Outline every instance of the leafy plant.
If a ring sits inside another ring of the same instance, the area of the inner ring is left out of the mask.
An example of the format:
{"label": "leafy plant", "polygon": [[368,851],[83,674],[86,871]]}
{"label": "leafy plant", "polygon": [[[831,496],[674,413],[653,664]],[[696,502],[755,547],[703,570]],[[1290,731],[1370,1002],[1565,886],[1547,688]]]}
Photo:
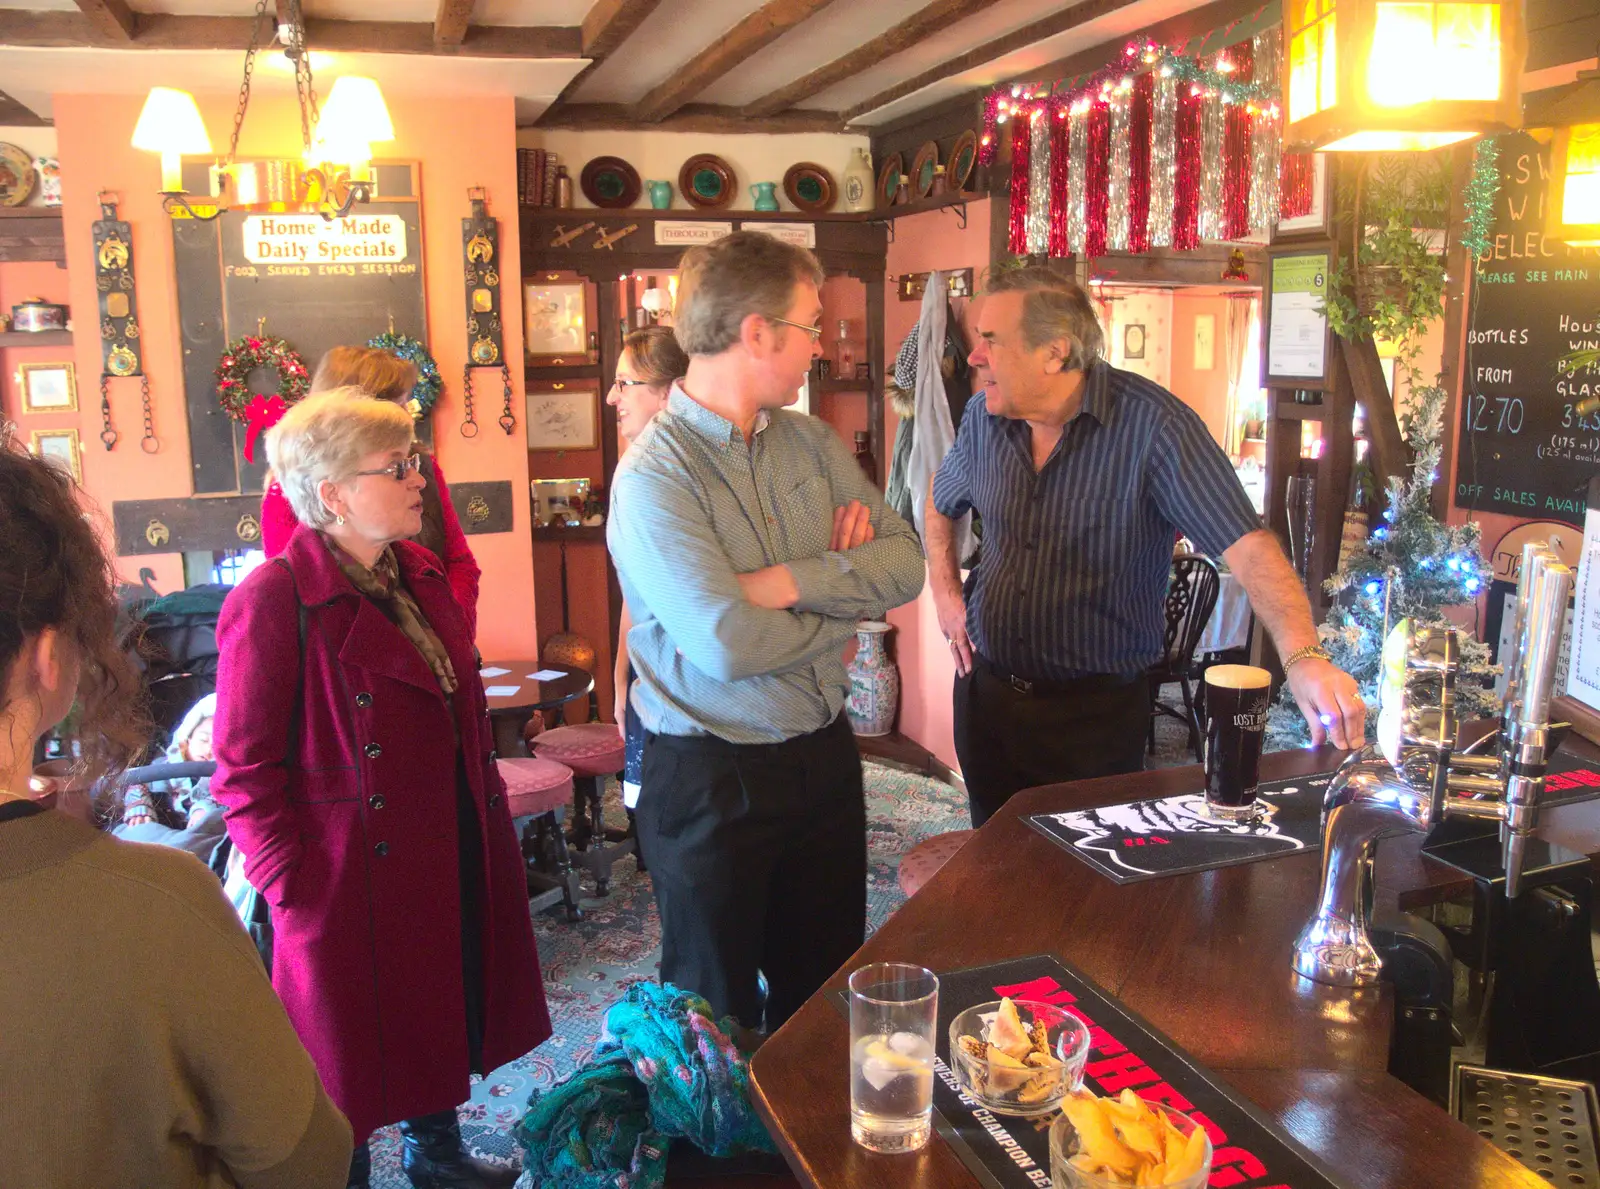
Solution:
{"label": "leafy plant", "polygon": [[1381,338],[1398,346],[1396,369],[1414,389],[1421,381],[1415,364],[1427,326],[1442,314],[1445,279],[1444,255],[1433,253],[1419,231],[1444,229],[1448,218],[1450,177],[1448,158],[1438,153],[1367,155],[1341,177],[1338,193],[1339,218],[1350,230],[1349,238],[1355,245],[1352,259],[1338,258],[1330,269],[1324,310],[1334,333],[1345,339]]}

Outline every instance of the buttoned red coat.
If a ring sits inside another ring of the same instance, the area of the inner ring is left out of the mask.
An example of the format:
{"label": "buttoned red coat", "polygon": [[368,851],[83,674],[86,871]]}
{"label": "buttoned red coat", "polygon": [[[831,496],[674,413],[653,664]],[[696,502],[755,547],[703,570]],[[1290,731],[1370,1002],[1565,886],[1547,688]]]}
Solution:
{"label": "buttoned red coat", "polygon": [[402,579],[450,656],[460,687],[448,702],[421,655],[377,605],[354,589],[314,530],[297,527],[281,559],[261,564],[227,599],[221,612],[213,793],[225,809],[229,834],[246,857],[245,874],[271,903],[274,940],[272,980],[331,1097],[347,1115],[359,1140],[379,1126],[451,1108],[469,1096],[469,1060],[461,955],[456,756],[458,737],[478,823],[485,883],[480,921],[484,998],[483,1062],[485,1071],[525,1054],[551,1034],[532,931],[523,860],[494,759],[492,733],[466,621],[433,554],[406,541],[393,545]]}

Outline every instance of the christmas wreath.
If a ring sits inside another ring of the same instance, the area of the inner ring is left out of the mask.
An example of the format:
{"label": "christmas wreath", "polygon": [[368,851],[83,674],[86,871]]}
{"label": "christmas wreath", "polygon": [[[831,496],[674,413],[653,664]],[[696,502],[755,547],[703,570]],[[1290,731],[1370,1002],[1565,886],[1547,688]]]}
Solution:
{"label": "christmas wreath", "polygon": [[412,364],[417,371],[418,379],[406,406],[416,421],[427,417],[436,405],[442,390],[442,379],[435,361],[423,343],[405,334],[390,332],[372,337],[366,346],[384,350]]}
{"label": "christmas wreath", "polygon": [[[278,421],[291,405],[299,401],[309,390],[310,375],[302,359],[285,340],[274,336],[258,334],[243,336],[228,345],[215,371],[218,404],[229,416],[246,427],[244,454],[247,460],[254,461],[254,446],[259,435]],[[276,392],[267,394],[253,392],[248,385],[249,375],[259,367],[275,371],[279,380]]]}

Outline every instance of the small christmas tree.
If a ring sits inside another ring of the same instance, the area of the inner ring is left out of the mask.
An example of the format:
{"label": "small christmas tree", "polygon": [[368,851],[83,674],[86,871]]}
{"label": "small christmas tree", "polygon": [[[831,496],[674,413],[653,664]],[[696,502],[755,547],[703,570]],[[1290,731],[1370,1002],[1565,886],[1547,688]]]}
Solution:
{"label": "small christmas tree", "polygon": [[[1367,706],[1367,737],[1374,737],[1377,715],[1377,686],[1384,632],[1386,599],[1390,626],[1408,616],[1417,627],[1453,627],[1443,610],[1475,601],[1488,581],[1488,566],[1481,556],[1479,526],[1473,522],[1455,528],[1441,523],[1430,511],[1430,495],[1441,458],[1440,436],[1447,392],[1439,386],[1416,387],[1405,436],[1415,455],[1409,478],[1390,478],[1384,523],[1371,531],[1364,549],[1354,553],[1324,585],[1334,600],[1319,632],[1334,664],[1355,678]],[[1456,690],[1458,712],[1463,719],[1489,716],[1499,709],[1491,684],[1499,669],[1490,663],[1488,647],[1464,631],[1461,635],[1461,664]],[[1308,746],[1309,728],[1286,684],[1268,721],[1268,749]]]}

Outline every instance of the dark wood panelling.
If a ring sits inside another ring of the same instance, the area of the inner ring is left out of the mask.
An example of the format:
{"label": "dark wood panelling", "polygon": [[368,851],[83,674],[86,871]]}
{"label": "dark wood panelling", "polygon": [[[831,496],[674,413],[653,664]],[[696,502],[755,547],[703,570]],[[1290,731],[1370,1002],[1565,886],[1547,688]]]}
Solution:
{"label": "dark wood panelling", "polygon": [[253,496],[114,501],[112,507],[117,556],[215,550],[259,549],[261,538],[261,498]]}
{"label": "dark wood panelling", "polygon": [[64,268],[66,260],[62,218],[60,208],[19,207],[0,209],[0,262],[29,261],[53,261]]}
{"label": "dark wood panelling", "polygon": [[473,481],[449,484],[450,496],[463,530],[468,535],[476,535],[509,532],[513,529],[513,495],[511,482],[507,480]]}

